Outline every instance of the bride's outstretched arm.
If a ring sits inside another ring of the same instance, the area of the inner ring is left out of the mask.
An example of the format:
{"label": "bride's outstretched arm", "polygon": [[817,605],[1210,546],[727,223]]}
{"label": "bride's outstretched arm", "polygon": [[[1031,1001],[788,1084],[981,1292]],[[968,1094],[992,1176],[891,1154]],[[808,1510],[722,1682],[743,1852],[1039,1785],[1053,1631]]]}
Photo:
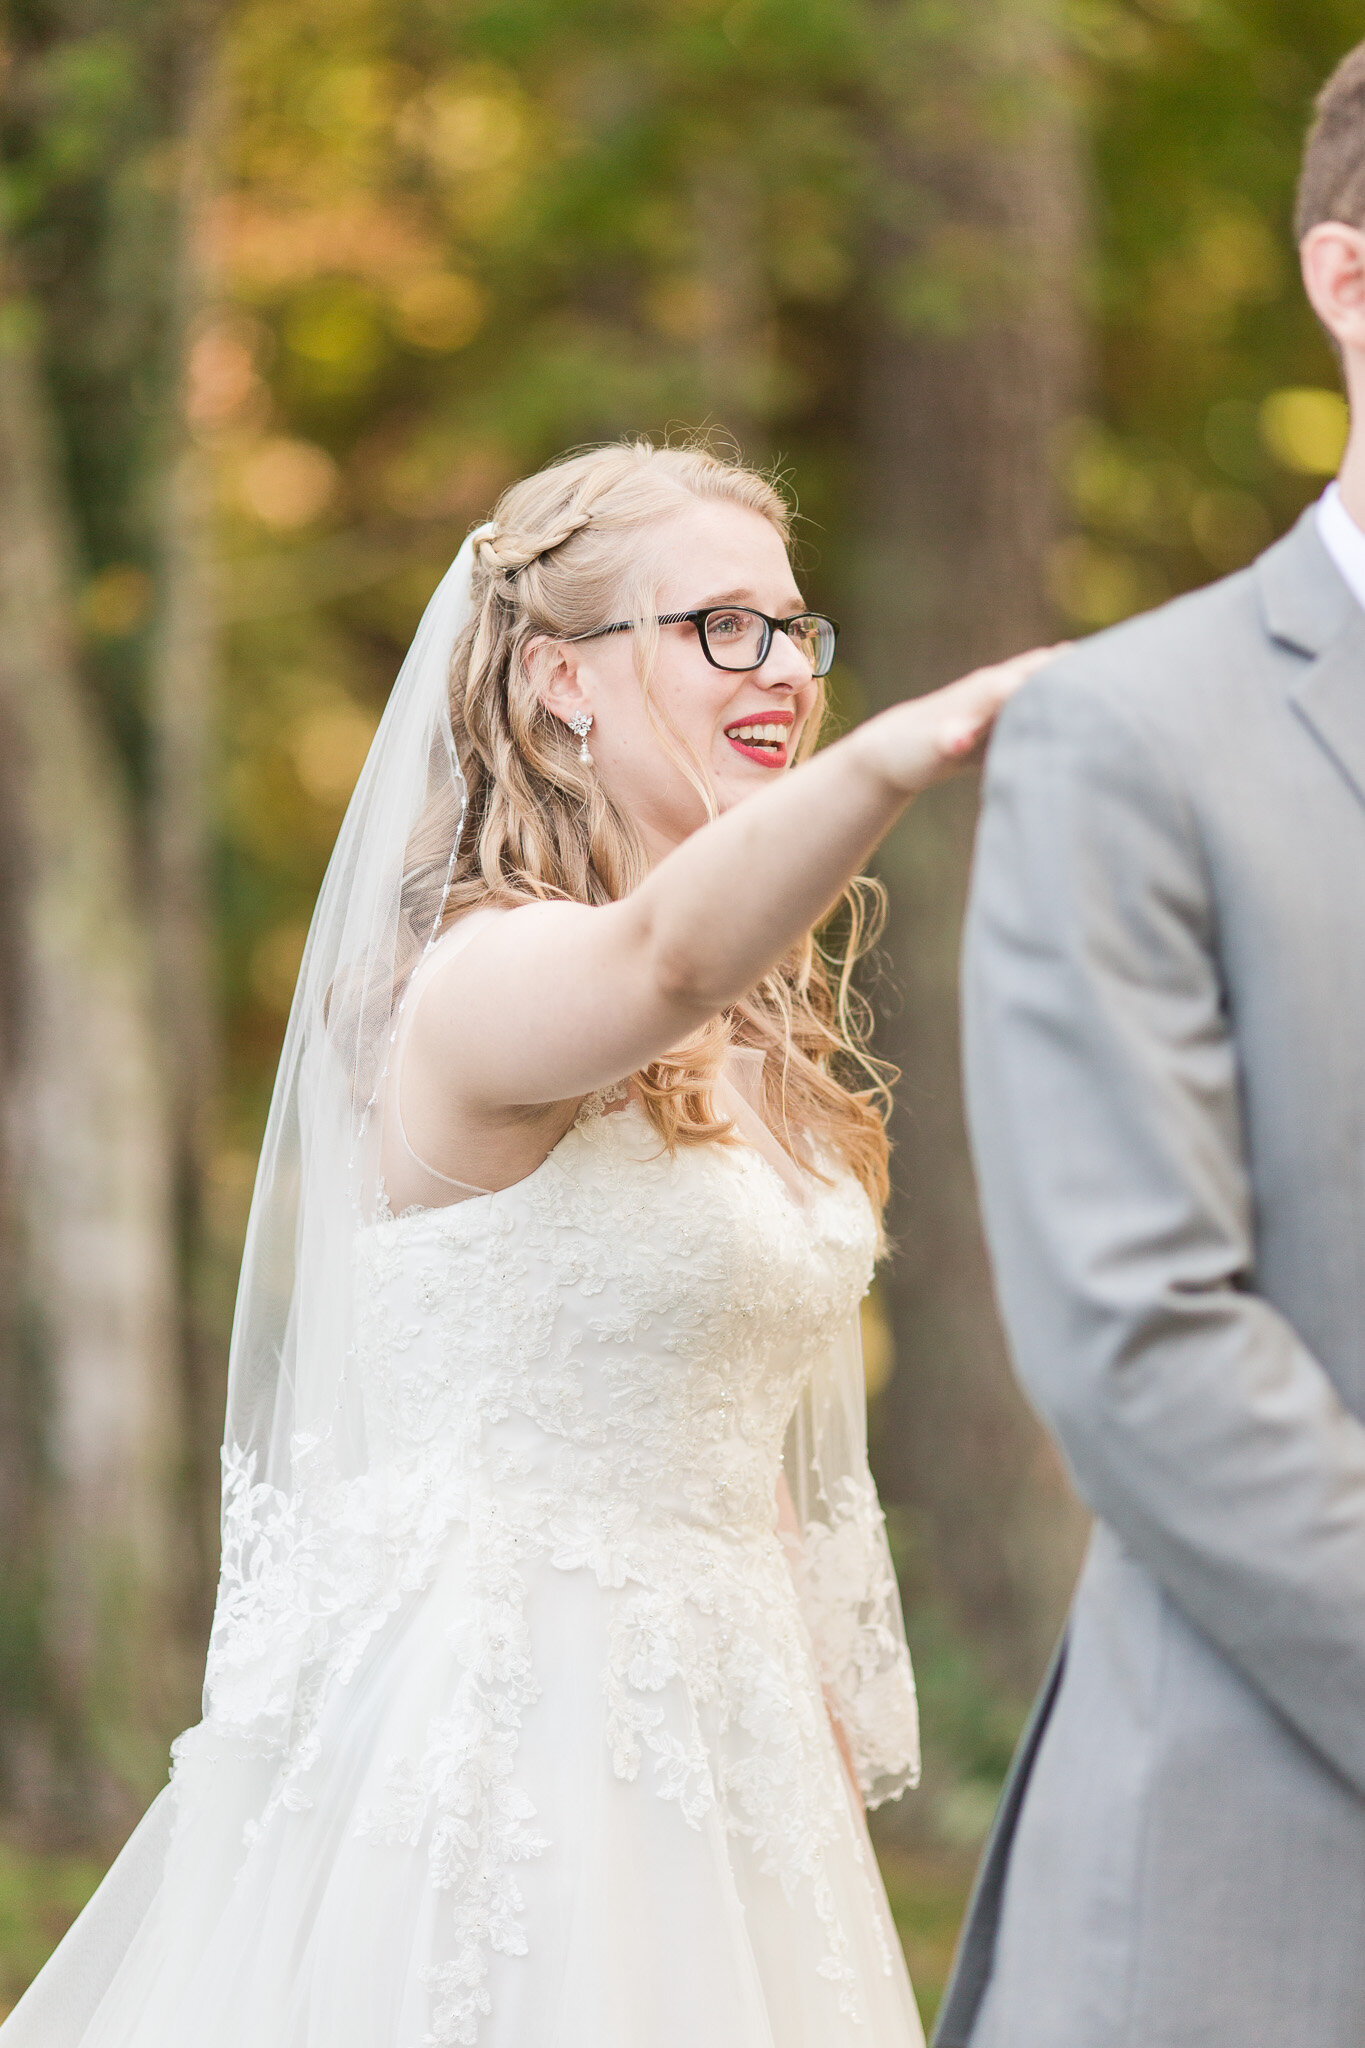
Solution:
{"label": "bride's outstretched arm", "polygon": [[628,902],[648,918],[653,969],[691,1027],[742,995],[799,938],[821,919],[917,793],[959,769],[979,750],[1002,704],[1047,656],[1040,650],[973,674],[941,690],[895,705],[697,834],[672,853]]}
{"label": "bride's outstretched arm", "polygon": [[980,749],[1001,705],[1052,652],[1038,649],[885,711],[687,838],[627,898],[600,908],[560,903],[535,904],[490,922],[431,984],[413,1033],[457,1081],[460,1121],[573,1100],[647,1064],[748,989],[827,911],[916,794],[964,765]]}

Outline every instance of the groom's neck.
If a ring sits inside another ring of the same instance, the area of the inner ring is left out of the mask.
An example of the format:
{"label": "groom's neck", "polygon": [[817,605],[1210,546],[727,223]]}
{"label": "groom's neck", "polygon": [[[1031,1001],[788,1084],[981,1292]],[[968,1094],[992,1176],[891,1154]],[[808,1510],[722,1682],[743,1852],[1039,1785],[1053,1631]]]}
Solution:
{"label": "groom's neck", "polygon": [[1351,431],[1338,479],[1342,503],[1356,524],[1365,532],[1365,355],[1348,350],[1345,362],[1347,387],[1351,419]]}

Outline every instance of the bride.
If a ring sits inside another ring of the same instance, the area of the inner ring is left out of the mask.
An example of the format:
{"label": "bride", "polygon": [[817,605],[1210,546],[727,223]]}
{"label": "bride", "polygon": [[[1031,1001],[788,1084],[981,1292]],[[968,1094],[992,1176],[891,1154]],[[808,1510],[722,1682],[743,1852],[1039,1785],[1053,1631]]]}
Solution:
{"label": "bride", "polygon": [[[836,629],[806,610],[788,558],[788,508],[768,481],[702,450],[636,443],[582,453],[514,486],[463,548],[424,616],[347,814],[310,929],[261,1158],[234,1327],[224,1461],[223,1563],[201,1721],[174,1744],[172,1779],[0,2036],[1,2048],[904,2048],[923,2040],[862,1812],[916,1781],[917,1715],[900,1608],[867,1455],[857,1312],[875,1261],[888,1155],[878,1092],[850,1019],[848,964],[860,931],[857,871],[915,794],[977,752],[1000,705],[1041,657],[1025,656],[884,712],[814,757]],[[842,902],[848,955],[832,960],[811,936]]]}

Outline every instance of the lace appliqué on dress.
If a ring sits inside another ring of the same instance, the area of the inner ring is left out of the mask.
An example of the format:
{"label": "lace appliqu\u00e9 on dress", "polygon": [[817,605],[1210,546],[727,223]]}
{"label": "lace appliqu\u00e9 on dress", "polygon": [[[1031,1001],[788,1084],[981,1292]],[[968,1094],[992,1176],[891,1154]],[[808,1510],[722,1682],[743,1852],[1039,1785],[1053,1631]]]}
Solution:
{"label": "lace appliqu\u00e9 on dress", "polygon": [[536,1809],[513,1779],[521,1714],[539,1695],[524,1608],[526,1585],[518,1566],[521,1535],[490,1505],[470,1523],[469,1578],[476,1597],[462,1643],[462,1675],[449,1713],[430,1724],[426,1751],[414,1762],[401,1756],[389,1759],[386,1797],[357,1815],[356,1833],[376,1843],[420,1847],[425,1837],[431,1883],[451,1896],[450,1956],[422,1973],[432,1995],[430,2048],[473,2048],[480,2017],[492,2009],[486,1982],[491,1952],[523,1956],[530,1948],[515,1865],[550,1846],[533,1824]]}
{"label": "lace appliqu\u00e9 on dress", "polygon": [[660,1148],[643,1115],[602,1113],[620,1087],[586,1099],[571,1132],[530,1177],[499,1195],[383,1220],[357,1236],[353,1373],[363,1395],[370,1468],[362,1481],[329,1479],[325,1443],[299,1440],[295,1497],[255,1484],[251,1460],[230,1456],[225,1467],[225,1565],[209,1663],[209,1724],[280,1760],[256,1834],[283,1812],[304,1812],[325,1742],[326,1716],[390,1614],[428,1588],[452,1540],[462,1544],[453,1694],[416,1752],[387,1759],[382,1790],[354,1819],[360,1838],[420,1851],[451,1908],[425,1977],[432,1993],[426,2048],[470,2048],[489,2009],[491,1956],[524,1954],[530,1942],[517,1868],[548,1845],[515,1769],[523,1714],[541,1693],[525,1602],[533,1570],[591,1571],[607,1603],[602,1725],[617,1777],[645,1782],[693,1828],[711,1819],[790,1896],[807,1886],[825,1936],[819,1968],[856,2018],[856,1977],[824,1860],[843,1798],[840,1763],[811,1664],[836,1702],[866,1783],[906,1754],[914,1685],[895,1638],[875,1490],[854,1484],[791,1567],[775,1524],[784,1435],[801,1389],[866,1290],[875,1241],[865,1197],[847,1178],[819,1191],[802,1211],[767,1162],[743,1147]]}
{"label": "lace appliqu\u00e9 on dress", "polygon": [[[809,1522],[793,1558],[793,1571],[824,1687],[847,1738],[859,1782],[871,1806],[919,1782],[916,1691],[912,1667],[898,1626],[899,1592],[884,1545],[884,1515],[870,1476],[847,1475],[842,1479],[827,1522]],[[874,1788],[884,1784],[889,1788],[874,1797]]]}

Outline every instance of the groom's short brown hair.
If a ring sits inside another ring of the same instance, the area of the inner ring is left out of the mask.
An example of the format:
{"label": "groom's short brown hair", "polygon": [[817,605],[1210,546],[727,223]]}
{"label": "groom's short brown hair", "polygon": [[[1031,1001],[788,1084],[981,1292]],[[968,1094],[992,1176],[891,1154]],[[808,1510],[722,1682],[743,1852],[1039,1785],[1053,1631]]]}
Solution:
{"label": "groom's short brown hair", "polygon": [[1365,46],[1362,42],[1345,56],[1317,96],[1315,118],[1307,139],[1297,193],[1295,216],[1296,240],[1301,241],[1313,227],[1330,220],[1365,230]]}

